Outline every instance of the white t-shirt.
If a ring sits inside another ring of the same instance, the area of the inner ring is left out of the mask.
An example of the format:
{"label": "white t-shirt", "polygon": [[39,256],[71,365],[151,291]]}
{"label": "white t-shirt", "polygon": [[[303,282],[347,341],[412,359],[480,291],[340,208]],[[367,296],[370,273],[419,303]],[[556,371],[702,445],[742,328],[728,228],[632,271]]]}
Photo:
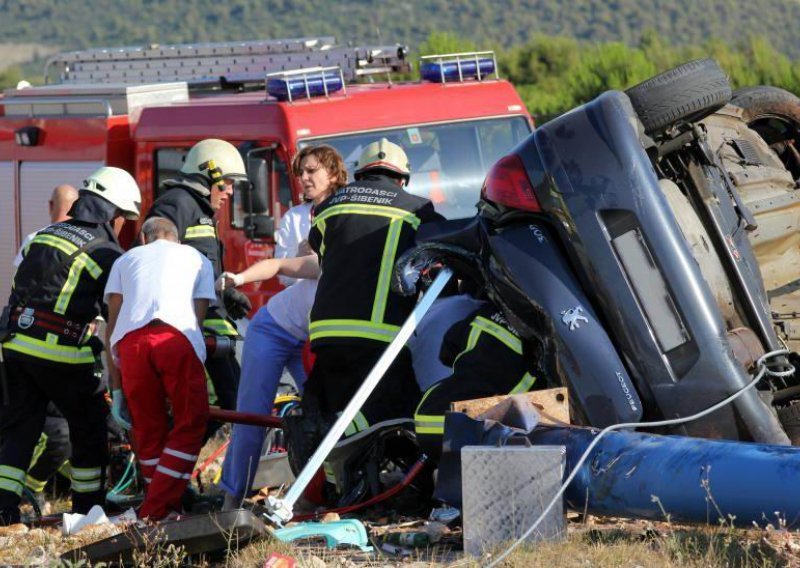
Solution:
{"label": "white t-shirt", "polygon": [[24,252],[26,248],[32,241],[38,233],[38,230],[29,234],[24,238],[16,255],[13,261],[14,268],[18,268],[22,262],[24,258]]}
{"label": "white t-shirt", "polygon": [[145,326],[156,318],[182,332],[191,343],[200,361],[205,361],[206,351],[202,333],[195,314],[193,300],[198,299],[214,300],[215,296],[213,268],[209,260],[192,247],[161,239],[149,244],[132,249],[116,260],[112,267],[105,290],[106,302],[109,294],[114,293],[123,295],[123,300],[111,341],[111,354],[118,363],[116,344],[127,334]]}
{"label": "white t-shirt", "polygon": [[297,339],[303,341],[309,337],[309,321],[310,311],[313,305],[318,283],[317,279],[300,279],[297,283],[284,289],[275,295],[268,301],[266,308],[277,324]]}
{"label": "white t-shirt", "polygon": [[[298,247],[301,242],[307,239],[310,230],[312,203],[309,202],[290,208],[281,220],[280,226],[275,236],[275,242],[274,258],[292,258],[298,256]],[[299,280],[295,278],[279,275],[278,280],[285,286],[290,286]]]}

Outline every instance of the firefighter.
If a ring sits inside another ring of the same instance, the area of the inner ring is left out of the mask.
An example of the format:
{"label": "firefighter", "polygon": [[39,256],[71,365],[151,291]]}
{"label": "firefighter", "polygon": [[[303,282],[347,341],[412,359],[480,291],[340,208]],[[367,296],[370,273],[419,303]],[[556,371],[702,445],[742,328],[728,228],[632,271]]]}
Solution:
{"label": "firefighter", "polygon": [[[57,472],[62,471],[68,478],[70,448],[68,427],[66,421],[51,402],[47,409],[47,414],[40,441],[37,445],[32,463],[26,479],[26,486],[34,495],[41,509],[46,504],[43,493],[48,480]],[[78,190],[68,184],[60,184],[54,188],[48,203],[48,211],[51,224],[68,220],[71,207],[78,198]],[[38,231],[34,231],[25,237],[13,261],[15,270],[20,264],[30,243],[35,237]]]}
{"label": "firefighter", "polygon": [[[222,272],[223,251],[217,233],[215,214],[225,203],[232,194],[234,183],[247,180],[245,165],[237,149],[225,140],[207,139],[199,142],[189,150],[177,179],[164,182],[165,193],[154,202],[146,217],[163,217],[173,222],[178,229],[181,243],[192,246],[211,261],[216,279]],[[250,302],[243,293],[231,287],[224,290],[222,296],[223,306],[216,304],[211,306],[203,323],[204,332],[208,335],[225,336],[233,340],[240,337],[234,322],[229,318],[238,319],[246,316],[251,308]],[[209,357],[205,367],[211,379],[220,407],[227,409],[235,409],[240,369],[232,348],[225,357]]]}
{"label": "firefighter", "polygon": [[[407,193],[404,189],[410,178],[410,168],[406,154],[401,147],[384,138],[366,146],[358,161],[354,181],[315,208],[309,239],[310,246],[318,254],[321,271],[316,297],[310,316],[310,341],[316,359],[304,390],[304,408],[329,416],[343,410],[414,307],[415,299],[401,296],[390,290],[390,278],[396,258],[413,245],[416,232],[421,223],[442,219],[429,200]],[[419,395],[408,350],[403,348],[355,420],[348,433],[352,434],[384,420],[411,416]]]}
{"label": "firefighter", "polygon": [[[301,423],[289,428],[290,457],[296,470],[308,458],[330,422],[347,404],[413,309],[416,298],[400,296],[390,290],[390,276],[397,258],[413,245],[416,231],[421,223],[443,219],[434,210],[430,201],[403,191],[410,178],[409,164],[403,149],[384,138],[366,146],[359,159],[354,182],[342,188],[315,208],[308,242],[317,255],[288,259],[271,259],[259,262],[248,270],[246,282],[267,279],[279,274],[302,278],[320,277],[311,313],[309,330],[312,349],[316,357],[312,370],[304,388]],[[420,396],[408,351],[404,347],[344,435],[351,436],[389,419],[411,418]],[[225,272],[220,282],[225,287],[243,283],[238,276]]]}
{"label": "firefighter", "polygon": [[122,253],[117,238],[125,219],[139,218],[140,192],[133,178],[124,170],[104,166],[89,176],[70,212],[72,219],[43,228],[33,239],[15,275],[7,312],[10,316],[2,348],[5,359],[3,392],[9,396],[0,409],[0,434],[6,441],[0,452],[0,525],[19,522],[19,504],[27,469],[44,424],[47,404],[52,401],[68,422],[71,445],[72,509],[85,514],[93,505],[102,505],[105,500],[105,467],[108,461],[106,417],[108,410],[101,381],[94,374],[95,355],[87,344],[87,331],[100,310],[104,286],[113,263]]}
{"label": "firefighter", "polygon": [[501,395],[524,393],[532,389],[537,379],[523,355],[522,341],[518,333],[509,323],[501,311],[491,303],[486,302],[462,322],[455,325],[448,330],[443,341],[440,357],[444,364],[452,367],[452,374],[447,378],[435,384],[425,392],[414,416],[417,439],[422,449],[435,464],[441,456],[445,414],[454,402]]}

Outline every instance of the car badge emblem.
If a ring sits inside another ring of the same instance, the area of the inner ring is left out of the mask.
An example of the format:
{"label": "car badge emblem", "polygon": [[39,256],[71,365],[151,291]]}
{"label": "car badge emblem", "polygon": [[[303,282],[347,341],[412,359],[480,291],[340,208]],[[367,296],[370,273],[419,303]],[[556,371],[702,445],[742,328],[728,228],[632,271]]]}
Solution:
{"label": "car badge emblem", "polygon": [[34,311],[32,308],[25,308],[18,318],[17,324],[20,329],[26,329],[30,328],[33,324],[35,320],[34,315],[33,317]]}
{"label": "car badge emblem", "polygon": [[589,319],[583,315],[582,316],[583,308],[579,306],[566,310],[560,312],[562,316],[561,321],[569,327],[569,332],[579,328],[581,322],[589,323]]}

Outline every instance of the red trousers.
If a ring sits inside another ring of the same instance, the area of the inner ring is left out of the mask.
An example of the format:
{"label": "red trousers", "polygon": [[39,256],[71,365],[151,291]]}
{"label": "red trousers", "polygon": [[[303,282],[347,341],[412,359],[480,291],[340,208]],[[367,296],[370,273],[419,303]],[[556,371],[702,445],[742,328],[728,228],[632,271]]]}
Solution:
{"label": "red trousers", "polygon": [[[122,387],[128,406],[142,474],[148,486],[139,516],[157,521],[173,511],[181,512],[181,498],[187,485],[201,449],[209,415],[208,398],[204,368],[187,338],[175,328],[160,322],[156,322],[127,334],[117,345],[122,376]],[[169,405],[172,409],[173,427],[169,429]]]}

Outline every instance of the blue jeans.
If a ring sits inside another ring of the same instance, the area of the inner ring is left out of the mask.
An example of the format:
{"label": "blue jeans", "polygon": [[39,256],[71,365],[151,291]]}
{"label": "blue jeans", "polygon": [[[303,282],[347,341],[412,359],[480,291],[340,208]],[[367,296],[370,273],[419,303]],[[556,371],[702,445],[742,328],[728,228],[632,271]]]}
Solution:
{"label": "blue jeans", "polygon": [[[267,415],[271,414],[278,386],[284,367],[288,369],[300,389],[306,378],[301,355],[305,342],[294,337],[277,324],[264,305],[255,315],[247,329],[242,351],[242,368],[236,407],[237,411]],[[258,466],[265,435],[265,427],[235,424],[224,462],[220,486],[228,493],[240,499],[248,495]]]}

